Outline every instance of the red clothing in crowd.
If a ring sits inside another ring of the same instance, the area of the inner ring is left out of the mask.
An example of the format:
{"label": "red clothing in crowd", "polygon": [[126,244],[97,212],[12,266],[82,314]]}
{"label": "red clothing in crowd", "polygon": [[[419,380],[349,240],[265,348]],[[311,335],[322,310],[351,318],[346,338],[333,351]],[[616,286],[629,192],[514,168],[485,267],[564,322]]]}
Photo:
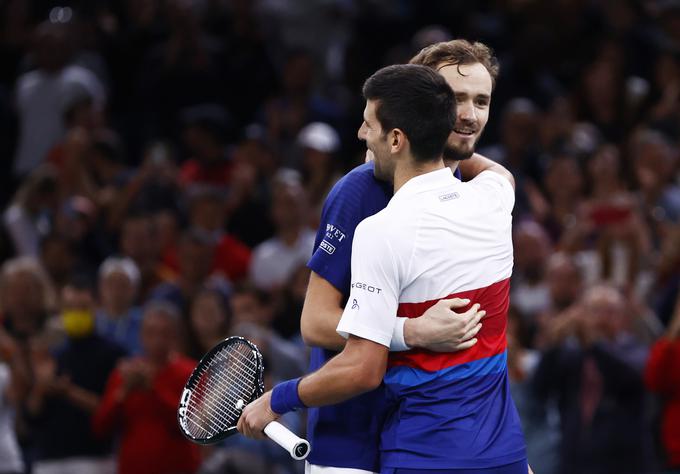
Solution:
{"label": "red clothing in crowd", "polygon": [[[247,277],[251,258],[251,249],[239,240],[228,234],[224,234],[216,245],[213,263],[213,271],[224,274],[231,282],[237,282]],[[163,256],[163,265],[177,274],[180,270],[177,252],[177,247],[173,246],[167,250]]]}
{"label": "red clothing in crowd", "polygon": [[662,440],[668,456],[668,461],[672,467],[680,467],[680,339],[670,340],[666,338],[660,338],[652,348],[646,369],[645,382],[649,390],[658,394],[663,398]]}
{"label": "red clothing in crowd", "polygon": [[206,165],[195,159],[190,159],[181,166],[179,178],[180,184],[184,187],[194,184],[201,184],[219,186],[226,186],[230,181],[232,170],[232,163],[226,160],[210,165]]}
{"label": "red clothing in crowd", "polygon": [[116,402],[116,395],[122,385],[123,381],[118,369],[114,370],[109,378],[101,403],[93,418],[93,430],[99,436],[107,436],[119,427],[121,433],[118,460],[118,473],[123,474],[177,474],[194,473],[200,465],[200,456],[199,447],[185,439],[178,428],[176,415],[180,397],[185,383],[195,366],[195,361],[178,355],[164,368],[157,373],[150,390],[134,390],[121,402]]}

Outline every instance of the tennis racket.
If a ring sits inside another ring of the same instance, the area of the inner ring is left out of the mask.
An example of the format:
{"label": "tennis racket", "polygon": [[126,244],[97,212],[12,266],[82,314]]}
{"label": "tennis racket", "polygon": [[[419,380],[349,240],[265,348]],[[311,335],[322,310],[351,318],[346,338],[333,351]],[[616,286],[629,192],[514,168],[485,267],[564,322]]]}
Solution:
{"label": "tennis racket", "polygon": [[[178,408],[178,423],[183,434],[191,441],[200,444],[212,444],[238,432],[236,427],[243,409],[247,404],[261,396],[264,392],[262,355],[254,344],[242,337],[229,337],[210,350],[200,361],[186,383]],[[309,442],[296,435],[281,424],[275,421],[268,424],[263,431],[267,436],[288,451],[293,458],[299,460],[306,458],[310,449]]]}

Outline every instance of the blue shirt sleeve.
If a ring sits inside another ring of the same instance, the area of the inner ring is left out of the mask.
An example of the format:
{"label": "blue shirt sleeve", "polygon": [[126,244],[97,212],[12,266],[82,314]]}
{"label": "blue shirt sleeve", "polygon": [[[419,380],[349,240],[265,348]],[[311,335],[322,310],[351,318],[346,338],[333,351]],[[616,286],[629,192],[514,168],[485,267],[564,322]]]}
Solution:
{"label": "blue shirt sleeve", "polygon": [[326,199],[322,212],[320,225],[316,237],[314,251],[308,263],[309,268],[329,282],[345,296],[349,294],[350,287],[352,242],[357,225],[364,219],[383,209],[391,197],[389,186],[373,178],[373,164],[365,164],[356,168],[336,183]]}

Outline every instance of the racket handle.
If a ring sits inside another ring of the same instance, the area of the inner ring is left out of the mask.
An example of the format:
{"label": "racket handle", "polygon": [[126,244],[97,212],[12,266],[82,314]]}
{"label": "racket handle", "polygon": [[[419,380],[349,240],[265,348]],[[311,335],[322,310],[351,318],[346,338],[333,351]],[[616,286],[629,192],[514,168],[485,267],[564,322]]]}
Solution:
{"label": "racket handle", "polygon": [[275,420],[267,425],[264,429],[265,434],[272,440],[278,444],[290,453],[291,457],[297,460],[302,460],[306,458],[310,451],[310,446],[308,441],[297,436],[287,428]]}

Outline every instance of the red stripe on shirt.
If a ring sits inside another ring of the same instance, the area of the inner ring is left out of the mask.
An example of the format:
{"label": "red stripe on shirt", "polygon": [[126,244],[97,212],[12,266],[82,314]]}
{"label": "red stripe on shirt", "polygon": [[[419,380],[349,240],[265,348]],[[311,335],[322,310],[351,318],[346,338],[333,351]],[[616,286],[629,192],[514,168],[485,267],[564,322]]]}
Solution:
{"label": "red stripe on shirt", "polygon": [[418,303],[400,303],[397,312],[398,316],[413,318],[419,317],[428,309],[442,299],[461,298],[468,298],[472,302],[467,307],[454,310],[458,312],[466,312],[473,303],[480,303],[481,309],[487,312],[486,316],[482,319],[482,327],[477,336],[478,342],[470,349],[453,353],[437,353],[422,349],[415,349],[404,352],[390,353],[388,367],[401,366],[406,366],[429,371],[438,371],[446,368],[499,354],[505,351],[507,344],[506,336],[507,318],[509,300],[510,278],[492,284],[487,287],[455,293],[442,298]]}

